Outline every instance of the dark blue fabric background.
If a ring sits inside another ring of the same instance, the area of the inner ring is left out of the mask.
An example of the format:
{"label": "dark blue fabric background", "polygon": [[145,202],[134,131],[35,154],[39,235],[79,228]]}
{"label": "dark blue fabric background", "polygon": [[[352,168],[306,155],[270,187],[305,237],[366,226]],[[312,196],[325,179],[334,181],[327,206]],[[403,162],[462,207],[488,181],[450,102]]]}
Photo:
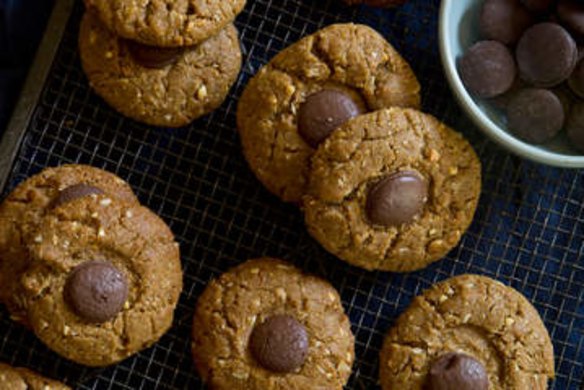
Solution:
{"label": "dark blue fabric background", "polygon": [[0,133],[2,133],[16,101],[21,87],[43,32],[53,4],[54,0],[0,0]]}

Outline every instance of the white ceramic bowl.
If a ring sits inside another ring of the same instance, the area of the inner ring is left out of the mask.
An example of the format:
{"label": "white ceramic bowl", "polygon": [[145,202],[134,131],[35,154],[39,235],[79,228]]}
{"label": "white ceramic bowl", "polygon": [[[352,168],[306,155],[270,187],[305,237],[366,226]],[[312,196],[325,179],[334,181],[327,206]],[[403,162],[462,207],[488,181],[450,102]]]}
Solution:
{"label": "white ceramic bowl", "polygon": [[580,168],[584,167],[584,156],[570,146],[569,142],[562,131],[560,136],[545,145],[532,145],[525,142],[508,132],[504,115],[485,100],[478,98],[473,98],[466,90],[459,76],[457,69],[457,61],[470,46],[479,40],[479,12],[483,0],[442,0],[439,18],[439,41],[442,60],[446,76],[453,92],[461,106],[477,126],[492,139],[510,151],[522,157],[541,163],[561,167]]}

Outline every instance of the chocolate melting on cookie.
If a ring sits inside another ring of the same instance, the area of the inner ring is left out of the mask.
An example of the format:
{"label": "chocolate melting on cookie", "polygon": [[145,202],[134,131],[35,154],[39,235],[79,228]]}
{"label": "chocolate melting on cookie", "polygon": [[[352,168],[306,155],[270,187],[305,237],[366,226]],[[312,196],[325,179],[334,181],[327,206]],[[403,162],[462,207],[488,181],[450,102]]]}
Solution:
{"label": "chocolate melting on cookie", "polygon": [[96,187],[86,184],[80,183],[82,184],[77,184],[67,187],[61,191],[57,197],[50,203],[50,208],[56,208],[62,205],[70,202],[76,199],[92,195],[99,195],[104,193],[104,191]]}
{"label": "chocolate melting on cookie", "polygon": [[65,298],[76,314],[86,321],[97,323],[102,323],[107,321],[114,317],[121,311],[128,296],[128,283],[124,275],[111,263],[104,261],[88,261],[77,266],[69,275],[64,288],[64,294]]}
{"label": "chocolate melting on cookie", "polygon": [[429,376],[429,390],[488,390],[489,386],[489,382],[488,375],[484,366],[477,360],[465,354],[449,352],[439,357],[431,366]]}
{"label": "chocolate melting on cookie", "polygon": [[126,43],[128,50],[132,57],[136,62],[144,67],[158,69],[175,63],[180,56],[184,51],[184,49],[180,47],[169,47],[165,48],[143,45],[127,39]]}
{"label": "chocolate melting on cookie", "polygon": [[369,219],[372,223],[387,226],[396,226],[410,222],[421,212],[428,197],[428,183],[419,173],[412,171],[402,171],[389,175],[382,179],[370,189],[366,203],[366,212]]}
{"label": "chocolate melting on cookie", "polygon": [[298,114],[298,130],[303,139],[311,146],[315,148],[323,141],[337,128],[350,119],[363,113],[363,111],[355,101],[348,95],[338,90],[330,89],[326,89],[308,96],[306,100],[300,107]]}
{"label": "chocolate melting on cookie", "polygon": [[272,371],[282,373],[294,372],[302,366],[308,354],[308,335],[304,326],[293,317],[288,315],[276,315],[266,319],[263,323],[255,327],[250,337],[250,349],[253,356],[261,366]]}

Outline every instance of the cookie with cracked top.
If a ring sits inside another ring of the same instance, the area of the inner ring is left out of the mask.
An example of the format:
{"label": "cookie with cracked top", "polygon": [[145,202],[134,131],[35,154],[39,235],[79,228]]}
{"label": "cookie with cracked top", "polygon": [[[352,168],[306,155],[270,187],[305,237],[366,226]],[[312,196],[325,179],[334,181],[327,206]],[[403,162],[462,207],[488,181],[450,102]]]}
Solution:
{"label": "cookie with cracked top", "polygon": [[380,353],[380,380],[382,389],[429,390],[455,389],[464,390],[498,390],[509,389],[520,390],[547,389],[549,380],[554,378],[554,363],[553,346],[548,333],[537,311],[523,295],[514,289],[488,277],[476,275],[464,275],[451,278],[436,284],[414,299],[408,308],[398,319],[386,337]]}
{"label": "cookie with cracked top", "polygon": [[70,390],[69,387],[57,381],[43,377],[37,373],[25,368],[17,367],[13,367],[4,363],[0,363],[0,389],[21,390]]}
{"label": "cookie with cracked top", "polygon": [[156,126],[173,127],[183,126],[219,107],[226,98],[231,87],[235,83],[241,67],[241,52],[237,30],[231,23],[216,35],[195,46],[183,48],[171,48],[151,47],[117,37],[111,32],[92,14],[86,13],[82,20],[79,37],[79,46],[82,65],[91,86],[109,105],[122,114],[140,122]]}
{"label": "cookie with cracked top", "polygon": [[53,209],[43,216],[38,227],[27,240],[32,264],[21,278],[29,323],[36,336],[51,349],[65,358],[87,366],[105,366],[116,363],[156,342],[171,326],[174,312],[182,287],[182,273],[178,246],[170,229],[159,217],[143,206],[120,201],[103,194],[75,199]]}
{"label": "cookie with cracked top", "polygon": [[26,310],[20,278],[29,267],[31,263],[25,237],[30,237],[40,222],[43,216],[52,209],[57,208],[76,198],[106,194],[111,197],[130,204],[138,204],[138,200],[129,185],[120,178],[112,173],[93,167],[85,165],[63,165],[58,167],[48,168],[18,185],[6,198],[0,205],[0,287],[0,302],[6,305],[13,320],[27,324]]}
{"label": "cookie with cracked top", "polygon": [[246,0],[100,0],[85,0],[86,7],[99,18],[107,28],[118,36],[152,46],[165,47],[189,46],[198,44],[217,34],[233,21],[237,15],[241,12],[246,4]]}
{"label": "cookie with cracked top", "polygon": [[319,278],[305,274],[293,266],[280,260],[269,258],[263,258],[248,261],[232,269],[210,282],[198,301],[194,318],[192,350],[198,372],[210,388],[217,389],[342,389],[349,377],[354,359],[354,339],[348,318],[344,312],[338,293],[329,283]]}
{"label": "cookie with cracked top", "polygon": [[357,24],[334,24],[304,38],[279,53],[250,81],[239,100],[237,112],[237,123],[245,157],[254,173],[267,189],[285,201],[299,202],[305,191],[309,170],[309,161],[317,146],[337,127],[349,119],[363,113],[391,106],[420,107],[420,86],[409,65],[381,35],[369,27]]}
{"label": "cookie with cracked top", "polygon": [[393,107],[354,118],[334,131],[313,155],[308,190],[303,202],[306,223],[310,233],[325,249],[351,264],[370,270],[406,272],[420,269],[445,256],[459,241],[471,222],[479,199],[481,184],[481,168],[479,160],[471,146],[462,136],[431,116],[415,110]]}

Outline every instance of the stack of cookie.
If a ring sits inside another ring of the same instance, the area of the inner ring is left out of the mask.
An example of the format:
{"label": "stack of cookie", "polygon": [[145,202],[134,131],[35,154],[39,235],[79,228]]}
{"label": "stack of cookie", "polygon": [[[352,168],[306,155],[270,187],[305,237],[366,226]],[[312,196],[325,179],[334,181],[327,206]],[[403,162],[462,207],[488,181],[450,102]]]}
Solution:
{"label": "stack of cookie", "polygon": [[241,68],[241,50],[237,31],[232,22],[245,5],[245,0],[213,1],[191,0],[185,1],[163,0],[142,1],[134,0],[86,0],[87,11],[81,24],[79,39],[79,46],[82,65],[92,87],[105,101],[122,114],[140,122],[156,126],[173,127],[183,126],[217,108],[225,99]]}
{"label": "stack of cookie", "polygon": [[420,112],[420,86],[409,65],[382,36],[367,26],[351,24],[337,24],[323,29],[282,51],[251,80],[239,101],[237,120],[245,157],[257,177],[270,191],[286,201],[298,203],[303,207],[309,231],[326,249],[345,261],[369,270],[375,269],[403,272],[422,268],[442,257],[456,245],[472,220],[480,192],[480,162],[468,142],[460,135],[429,115]]}
{"label": "stack of cookie", "polygon": [[171,326],[175,307],[182,288],[182,276],[179,249],[169,228],[159,217],[141,205],[128,184],[113,174],[89,166],[66,165],[56,168],[49,168],[19,185],[0,206],[0,301],[7,306],[12,319],[29,327],[47,346],[66,358],[87,366],[105,366],[119,361],[157,341]]}

